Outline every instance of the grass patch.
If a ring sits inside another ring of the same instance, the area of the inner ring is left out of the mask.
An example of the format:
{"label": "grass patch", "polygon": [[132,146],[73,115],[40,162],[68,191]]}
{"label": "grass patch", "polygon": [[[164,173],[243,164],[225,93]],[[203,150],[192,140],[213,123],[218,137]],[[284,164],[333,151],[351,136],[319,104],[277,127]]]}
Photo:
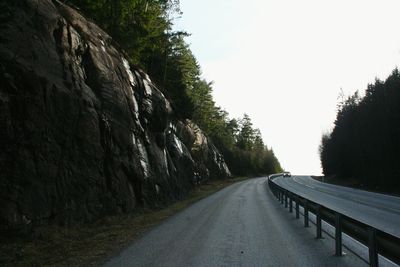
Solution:
{"label": "grass patch", "polygon": [[109,217],[104,218],[92,224],[76,225],[69,227],[48,226],[36,229],[34,235],[29,240],[17,239],[16,240],[0,241],[0,266],[28,266],[32,267],[37,266],[97,266],[109,257],[127,246],[134,240],[142,235],[144,231],[154,226],[199,200],[227,186],[239,181],[245,180],[247,178],[234,178],[234,179],[211,181],[197,187],[191,191],[186,199],[174,203],[160,210],[141,210],[133,214]]}

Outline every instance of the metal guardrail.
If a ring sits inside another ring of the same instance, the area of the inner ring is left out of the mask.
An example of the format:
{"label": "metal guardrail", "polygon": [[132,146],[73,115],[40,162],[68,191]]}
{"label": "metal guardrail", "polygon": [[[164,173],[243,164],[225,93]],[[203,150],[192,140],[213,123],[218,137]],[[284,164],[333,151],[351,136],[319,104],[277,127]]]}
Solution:
{"label": "metal guardrail", "polygon": [[394,236],[347,216],[326,207],[318,203],[312,201],[286,189],[273,182],[273,179],[283,174],[275,174],[268,177],[268,184],[270,189],[277,199],[288,208],[289,206],[289,212],[293,212],[293,201],[295,205],[296,218],[299,219],[299,206],[302,206],[304,210],[304,226],[309,227],[309,212],[315,213],[316,219],[316,238],[322,238],[322,232],[321,221],[323,220],[331,225],[335,228],[335,256],[342,256],[342,233],[344,233],[368,247],[369,251],[369,266],[374,267],[379,266],[378,254],[382,255],[400,266],[400,238]]}

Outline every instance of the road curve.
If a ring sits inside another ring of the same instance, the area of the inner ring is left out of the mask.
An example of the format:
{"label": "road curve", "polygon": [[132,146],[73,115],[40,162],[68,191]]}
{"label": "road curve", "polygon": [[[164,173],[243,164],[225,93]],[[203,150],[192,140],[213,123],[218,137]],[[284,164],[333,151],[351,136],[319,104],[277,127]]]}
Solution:
{"label": "road curve", "polygon": [[350,253],[343,257],[334,257],[334,242],[329,238],[316,240],[310,229],[305,229],[302,225],[301,220],[297,220],[280,205],[266,186],[266,178],[257,178],[234,184],[196,203],[157,226],[148,231],[142,238],[136,241],[118,255],[106,262],[103,266],[367,266],[364,262]]}
{"label": "road curve", "polygon": [[286,189],[317,203],[324,205],[326,207],[341,213],[380,230],[400,238],[400,197],[393,196],[370,192],[362,190],[319,182],[309,176],[293,176],[291,177],[278,177],[274,179],[277,184]]}

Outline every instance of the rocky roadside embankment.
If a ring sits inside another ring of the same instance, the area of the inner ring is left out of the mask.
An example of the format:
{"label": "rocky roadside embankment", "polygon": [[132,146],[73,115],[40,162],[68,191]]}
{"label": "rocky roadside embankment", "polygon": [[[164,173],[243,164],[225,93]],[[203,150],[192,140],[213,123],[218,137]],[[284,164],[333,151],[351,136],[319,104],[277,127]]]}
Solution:
{"label": "rocky roadside embankment", "polygon": [[123,52],[119,50],[107,33],[72,9],[58,1],[44,0],[18,0],[0,4],[0,217],[1,232],[28,231],[36,226],[49,224],[66,225],[76,222],[90,222],[107,215],[129,213],[142,206],[157,207],[184,197],[195,185],[209,179],[230,177],[230,173],[223,157],[194,122],[177,120],[168,100],[144,72],[130,65]]}

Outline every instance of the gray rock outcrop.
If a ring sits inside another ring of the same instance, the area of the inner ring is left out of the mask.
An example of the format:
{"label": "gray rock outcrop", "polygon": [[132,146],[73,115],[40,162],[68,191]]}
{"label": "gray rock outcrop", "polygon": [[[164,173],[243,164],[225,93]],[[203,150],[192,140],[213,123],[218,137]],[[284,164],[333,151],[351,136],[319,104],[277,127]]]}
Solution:
{"label": "gray rock outcrop", "polygon": [[109,36],[97,26],[86,19],[73,9],[57,1],[45,0],[19,0],[4,4],[0,16],[0,226],[2,230],[24,228],[47,223],[68,224],[75,222],[88,222],[109,214],[129,213],[139,206],[156,207],[183,197],[198,183],[207,179],[229,177],[230,173],[222,156],[205,135],[193,122],[176,120],[169,102],[145,73],[129,64],[123,52],[118,50]]}

